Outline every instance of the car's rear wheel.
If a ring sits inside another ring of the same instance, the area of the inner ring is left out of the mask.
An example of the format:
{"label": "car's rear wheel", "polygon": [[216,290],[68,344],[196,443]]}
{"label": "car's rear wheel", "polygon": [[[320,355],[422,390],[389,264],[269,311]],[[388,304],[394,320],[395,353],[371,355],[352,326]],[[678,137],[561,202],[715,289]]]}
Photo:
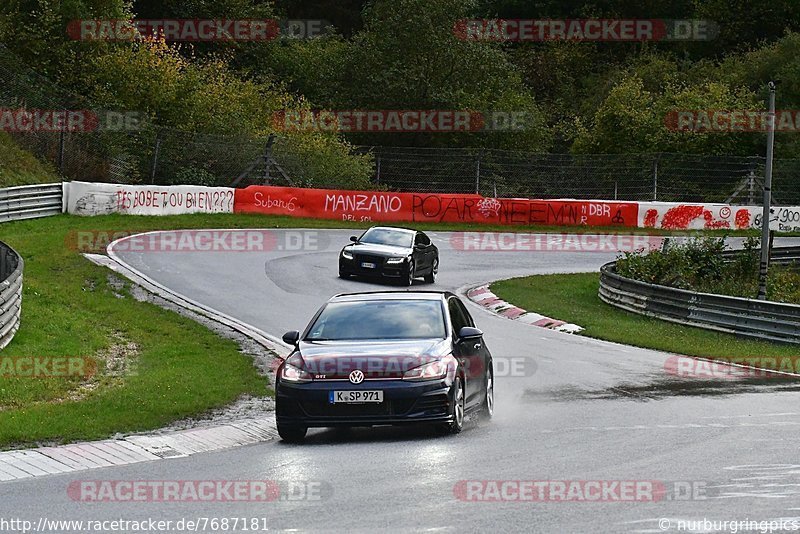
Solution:
{"label": "car's rear wheel", "polygon": [[456,434],[461,432],[464,424],[465,410],[465,395],[463,383],[460,377],[456,377],[453,387],[453,405],[451,414],[453,417],[451,422],[446,424],[442,425],[441,430],[447,434]]}
{"label": "car's rear wheel", "polygon": [[296,425],[289,425],[278,423],[277,428],[279,434],[282,440],[291,443],[298,443],[303,441],[307,433],[307,427]]}
{"label": "car's rear wheel", "polygon": [[484,419],[491,419],[494,411],[494,388],[493,373],[490,363],[490,367],[487,371],[486,382],[486,390],[484,400],[480,412],[480,416]]}
{"label": "car's rear wheel", "polygon": [[432,284],[435,283],[435,280],[438,273],[439,262],[438,258],[433,261],[431,272],[424,277],[425,281]]}
{"label": "car's rear wheel", "polygon": [[413,261],[410,261],[408,266],[406,278],[402,281],[405,286],[410,286],[413,284],[415,267]]}

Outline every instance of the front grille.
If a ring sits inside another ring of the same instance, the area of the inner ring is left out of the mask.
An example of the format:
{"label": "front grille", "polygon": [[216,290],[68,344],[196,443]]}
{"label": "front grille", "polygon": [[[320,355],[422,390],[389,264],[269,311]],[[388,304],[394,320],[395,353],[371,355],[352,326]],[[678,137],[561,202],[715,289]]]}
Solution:
{"label": "front grille", "polygon": [[333,404],[325,402],[303,402],[302,405],[304,411],[311,417],[347,417],[393,415],[391,402],[385,402],[381,403],[347,404],[341,403]]}
{"label": "front grille", "polygon": [[355,254],[355,260],[359,262],[359,267],[361,262],[365,262],[372,263],[376,264],[378,266],[383,265],[385,257],[365,254]]}

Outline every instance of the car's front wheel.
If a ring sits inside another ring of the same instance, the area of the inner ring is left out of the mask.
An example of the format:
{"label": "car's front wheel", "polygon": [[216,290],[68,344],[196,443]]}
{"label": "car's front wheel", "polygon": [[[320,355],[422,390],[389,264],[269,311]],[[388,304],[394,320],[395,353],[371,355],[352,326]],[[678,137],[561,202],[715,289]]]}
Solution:
{"label": "car's front wheel", "polygon": [[441,427],[442,431],[447,434],[456,434],[461,432],[464,424],[465,410],[465,395],[463,382],[460,377],[456,377],[453,386],[453,403],[451,415],[453,416],[451,422],[446,424]]}
{"label": "car's front wheel", "polygon": [[411,286],[413,283],[415,273],[415,269],[414,262],[410,261],[408,265],[407,274],[406,272],[406,277],[403,281],[404,286]]}
{"label": "car's front wheel", "polygon": [[435,280],[438,273],[439,263],[438,258],[434,260],[432,265],[431,272],[424,277],[425,281],[432,284],[435,283]]}
{"label": "car's front wheel", "polygon": [[492,418],[494,410],[494,389],[493,372],[490,365],[489,369],[487,371],[485,396],[481,407],[480,414],[481,417],[488,420]]}
{"label": "car's front wheel", "polygon": [[303,441],[307,433],[307,427],[296,425],[289,425],[278,423],[277,426],[278,433],[283,441],[291,443],[298,443]]}

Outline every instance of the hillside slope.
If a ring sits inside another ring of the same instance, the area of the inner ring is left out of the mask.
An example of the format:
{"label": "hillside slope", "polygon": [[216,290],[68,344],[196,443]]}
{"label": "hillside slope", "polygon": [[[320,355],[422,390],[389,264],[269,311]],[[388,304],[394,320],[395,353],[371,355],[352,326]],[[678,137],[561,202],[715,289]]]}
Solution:
{"label": "hillside slope", "polygon": [[0,132],[0,188],[21,185],[57,182],[62,180],[53,166],[42,162],[29,152],[21,148],[8,133]]}

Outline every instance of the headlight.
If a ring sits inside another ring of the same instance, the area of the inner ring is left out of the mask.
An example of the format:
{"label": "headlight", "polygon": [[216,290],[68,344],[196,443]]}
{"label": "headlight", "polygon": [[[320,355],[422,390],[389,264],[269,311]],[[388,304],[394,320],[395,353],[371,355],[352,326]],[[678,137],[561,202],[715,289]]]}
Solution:
{"label": "headlight", "polygon": [[432,380],[441,379],[445,378],[451,369],[455,369],[456,361],[452,354],[441,360],[431,362],[409,370],[404,373],[403,379],[415,381]]}
{"label": "headlight", "polygon": [[346,259],[351,260],[353,259],[353,255],[349,251],[343,250],[341,256]]}
{"label": "headlight", "polygon": [[306,371],[287,362],[282,368],[281,375],[281,379],[291,382],[308,382],[312,380],[312,375]]}
{"label": "headlight", "polygon": [[391,258],[387,259],[387,264],[399,264],[404,262],[406,258],[402,257],[394,257],[396,258]]}

